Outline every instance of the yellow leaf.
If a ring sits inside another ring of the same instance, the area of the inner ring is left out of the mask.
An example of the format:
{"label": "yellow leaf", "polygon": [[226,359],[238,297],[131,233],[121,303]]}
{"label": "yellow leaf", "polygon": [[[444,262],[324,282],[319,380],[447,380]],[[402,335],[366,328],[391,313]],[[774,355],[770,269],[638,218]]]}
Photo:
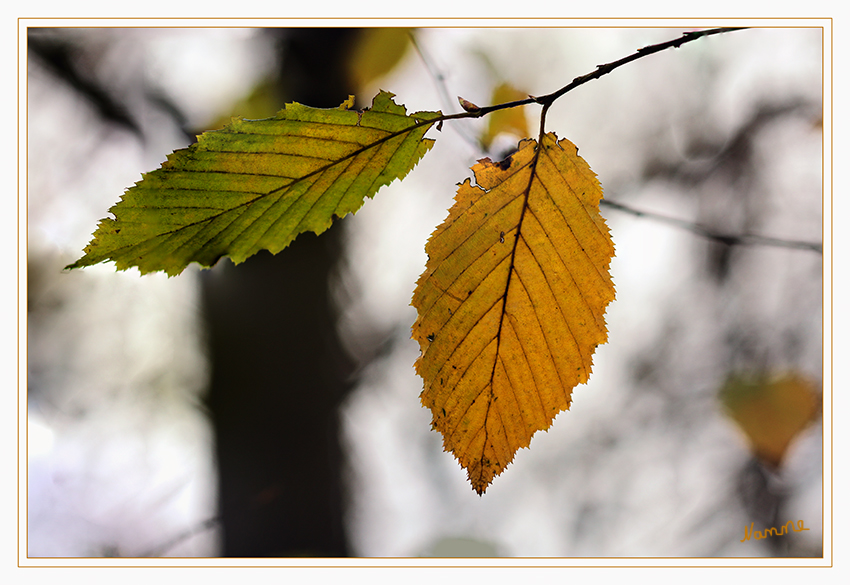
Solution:
{"label": "yellow leaf", "polygon": [[792,374],[770,377],[766,375],[750,376],[737,375],[730,377],[721,391],[720,397],[729,415],[739,426],[747,437],[756,456],[770,466],[779,467],[791,442],[813,419],[820,409],[820,405],[814,383],[797,374]]}
{"label": "yellow leaf", "polygon": [[595,347],[608,340],[603,312],[616,293],[608,269],[615,250],[606,224],[598,212],[602,191],[594,173],[569,141],[550,134],[544,136],[541,149],[534,140],[523,140],[518,151],[498,164],[485,158],[472,168],[478,185],[466,180],[460,186],[447,220],[433,233],[426,246],[429,259],[411,300],[419,315],[412,329],[422,353],[415,366],[425,383],[420,401],[432,411],[432,426],[443,434],[445,450],[451,451],[466,470],[473,488],[480,494],[511,461],[518,449],[528,446],[535,431],[548,429],[557,414],[569,408],[573,386],[588,381]]}

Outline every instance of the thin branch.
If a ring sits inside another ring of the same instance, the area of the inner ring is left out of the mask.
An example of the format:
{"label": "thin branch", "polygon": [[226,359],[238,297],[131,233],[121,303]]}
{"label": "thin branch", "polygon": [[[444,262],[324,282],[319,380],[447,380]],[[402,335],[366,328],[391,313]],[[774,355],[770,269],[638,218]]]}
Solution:
{"label": "thin branch", "polygon": [[549,105],[570,91],[592,80],[597,79],[624,65],[639,59],[670,48],[678,48],[685,44],[707,36],[721,34],[745,29],[745,27],[725,27],[684,33],[681,37],[666,42],[644,47],[632,54],[613,62],[597,66],[596,70],[587,74],[578,77],[565,86],[552,93],[537,97],[530,96],[529,98],[479,108],[474,111],[442,116],[438,121],[454,119],[481,117],[495,111],[536,103],[543,105]]}
{"label": "thin branch", "polygon": [[736,31],[745,29],[745,27],[725,27],[684,33],[680,38],[662,43],[641,48],[631,55],[610,63],[598,66],[594,72],[576,78],[569,84],[553,93],[534,99],[537,103],[545,104],[553,102],[571,90],[592,80],[597,79],[624,65],[646,56],[671,48],[677,48],[686,43],[708,36]]}
{"label": "thin branch", "polygon": [[[602,76],[626,64],[646,56],[671,48],[677,48],[686,43],[691,42],[703,37],[745,29],[741,27],[726,27],[685,33],[680,38],[662,43],[641,48],[634,53],[617,61],[598,66],[595,71],[576,78],[567,85],[552,93],[537,97],[531,96],[524,99],[483,107],[475,106],[461,113],[449,114],[443,114],[438,117],[418,121],[411,127],[394,134],[390,137],[423,125],[431,125],[436,124],[439,130],[443,121],[470,118],[479,118],[496,111],[536,103],[545,106],[549,106],[556,100],[577,87]],[[414,43],[420,55],[424,58],[421,49]],[[444,79],[440,74],[436,74],[438,80]]]}
{"label": "thin branch", "polygon": [[718,232],[701,224],[646,211],[636,209],[608,199],[602,199],[599,204],[639,217],[646,217],[684,229],[711,240],[730,245],[756,245],[791,248],[812,251],[822,255],[822,243],[782,239],[751,234],[741,234],[735,235]]}

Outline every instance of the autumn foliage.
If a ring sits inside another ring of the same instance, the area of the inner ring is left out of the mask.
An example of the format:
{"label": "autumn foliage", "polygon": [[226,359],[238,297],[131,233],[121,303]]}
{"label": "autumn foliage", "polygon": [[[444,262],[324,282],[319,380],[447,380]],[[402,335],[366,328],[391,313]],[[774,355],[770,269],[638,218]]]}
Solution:
{"label": "autumn foliage", "polygon": [[594,349],[608,339],[604,318],[605,307],[615,296],[608,268],[615,249],[598,207],[602,192],[596,177],[571,143],[546,134],[541,148],[534,140],[523,141],[519,151],[498,164],[485,158],[472,168],[477,184],[462,183],[446,221],[435,231],[425,247],[430,258],[412,299],[419,315],[412,332],[423,352],[415,367],[425,382],[421,403],[432,410],[434,427],[443,434],[445,449],[453,452],[467,472],[474,489],[480,494],[513,459],[517,449],[528,446],[535,431],[547,429],[558,413],[569,408],[573,386],[588,381]]}
{"label": "autumn foliage", "polygon": [[352,111],[353,96],[334,109],[313,108],[292,102],[271,119],[255,120],[235,119],[221,130],[203,133],[195,145],[173,152],[161,168],[147,174],[110,209],[116,218],[102,220],[84,256],[69,268],[88,266],[106,260],[114,261],[118,269],[137,267],[142,273],[163,271],[172,276],[181,273],[192,261],[208,268],[226,254],[237,264],[261,250],[280,252],[299,234],[308,231],[318,234],[329,228],[333,220],[354,212],[383,186],[404,177],[433,145],[434,140],[422,138],[439,113],[423,112],[408,116],[403,106],[395,105],[389,92],[381,92],[374,98],[372,107],[364,111]]}
{"label": "autumn foliage", "polygon": [[412,332],[422,352],[414,367],[424,380],[421,402],[432,411],[432,426],[442,434],[444,446],[466,469],[473,489],[481,495],[538,431],[549,428],[557,414],[569,408],[573,387],[589,380],[595,347],[608,341],[604,313],[615,294],[609,270],[615,247],[599,208],[603,188],[573,143],[544,131],[546,111],[567,92],[636,59],[732,28],[692,32],[603,66],[544,97],[524,97],[508,85],[499,89],[504,103],[481,107],[459,98],[463,113],[419,112],[409,115],[390,92],[380,91],[367,109],[355,110],[352,97],[334,109],[319,109],[292,102],[272,118],[256,120],[235,119],[221,130],[204,133],[193,146],[173,152],[159,169],[146,174],[109,210],[115,217],[102,219],[83,257],[67,268],[77,268],[112,260],[121,271],[136,266],[142,274],[159,270],[175,276],[193,262],[207,268],[227,254],[236,264],[263,249],[278,253],[303,232],[323,233],[335,219],[356,211],[383,186],[404,178],[434,145],[435,137],[424,138],[431,129],[441,130],[444,121],[493,115],[483,142],[488,144],[499,130],[527,133],[525,117],[517,106],[542,105],[538,139],[523,139],[514,153],[498,163],[485,158],[472,168],[476,182],[463,180],[447,217],[425,245],[429,258],[411,301],[419,313]]}

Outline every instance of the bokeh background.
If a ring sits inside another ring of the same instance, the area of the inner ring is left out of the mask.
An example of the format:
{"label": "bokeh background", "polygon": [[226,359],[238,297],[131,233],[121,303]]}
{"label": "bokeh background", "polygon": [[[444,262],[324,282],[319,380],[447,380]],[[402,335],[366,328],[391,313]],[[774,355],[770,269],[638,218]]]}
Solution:
{"label": "bokeh background", "polygon": [[[479,498],[430,426],[430,414],[419,405],[410,297],[426,259],[423,247],[477,158],[501,159],[515,147],[524,121],[492,130],[487,119],[446,122],[432,150],[404,182],[393,184],[319,238],[305,234],[279,256],[260,255],[236,267],[225,259],[210,271],[191,268],[177,278],[116,271],[111,264],[65,273],[123,191],[202,131],[220,127],[232,116],[267,117],[291,100],[318,107],[335,107],[351,93],[364,108],[379,89],[391,90],[408,110],[460,111],[456,95],[483,106],[511,93],[541,95],[643,46],[676,38],[686,29],[632,28],[429,28],[425,29],[63,28],[29,30],[27,61],[27,531],[28,557],[282,556],[439,557],[709,557],[822,556],[823,337],[822,174],[823,32],[818,28],[758,28],[708,38],[634,62],[561,98],[550,110],[546,128],[574,142],[602,182],[609,205],[602,208],[618,250],[611,267],[618,294],[607,315],[610,343],[597,349],[591,381],[574,389],[572,405]],[[743,543],[745,527],[779,526],[803,520],[808,531]],[[538,107],[526,106],[524,123],[536,135]],[[744,235],[768,236],[777,242],[735,238]]]}

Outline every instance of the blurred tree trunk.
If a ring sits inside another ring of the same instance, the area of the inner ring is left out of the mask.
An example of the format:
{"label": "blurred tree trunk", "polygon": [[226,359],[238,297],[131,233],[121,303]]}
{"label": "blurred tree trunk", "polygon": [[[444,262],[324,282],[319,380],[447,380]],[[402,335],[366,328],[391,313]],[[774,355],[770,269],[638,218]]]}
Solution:
{"label": "blurred tree trunk", "polygon": [[[319,237],[304,233],[279,255],[259,254],[238,266],[224,265],[203,275],[203,298],[212,372],[208,402],[214,427],[219,478],[219,517],[223,525],[223,556],[347,556],[349,550],[344,528],[344,494],[338,408],[349,387],[350,363],[338,343],[328,280],[340,254],[341,228],[337,224]],[[284,99],[318,107],[337,107],[349,94],[342,64],[355,31],[343,29],[298,29],[268,31],[278,37],[282,66],[280,85]]]}

